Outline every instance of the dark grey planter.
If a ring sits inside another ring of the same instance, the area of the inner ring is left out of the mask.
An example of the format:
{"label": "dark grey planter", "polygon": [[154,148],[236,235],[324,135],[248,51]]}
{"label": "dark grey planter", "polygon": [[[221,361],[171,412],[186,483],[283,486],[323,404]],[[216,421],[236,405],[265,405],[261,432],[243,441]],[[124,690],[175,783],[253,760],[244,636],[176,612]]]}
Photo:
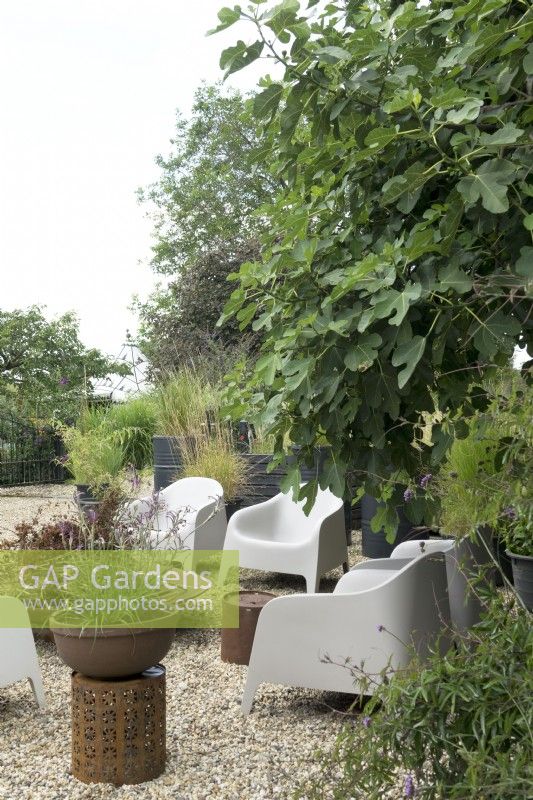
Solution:
{"label": "dark grey planter", "polygon": [[514,583],[515,590],[527,609],[531,612],[533,611],[533,557],[520,555],[516,554],[508,550],[506,552],[511,560]]}
{"label": "dark grey planter", "polygon": [[183,450],[185,446],[190,446],[195,440],[191,437],[155,436],[152,439],[153,445],[154,467],[154,490],[157,492],[165,488],[178,479],[183,469]]}
{"label": "dark grey planter", "polygon": [[371,521],[378,507],[378,501],[370,495],[365,494],[361,501],[362,554],[370,558],[389,558],[395,546],[404,541],[425,539],[429,538],[429,532],[424,533],[416,530],[414,525],[406,516],[401,506],[397,508],[399,519],[399,523],[393,544],[387,542],[384,528],[375,533],[371,527]]}
{"label": "dark grey planter", "polygon": [[272,454],[260,454],[244,453],[240,455],[246,463],[246,488],[244,496],[240,499],[242,507],[253,505],[270,499],[280,492],[280,485],[282,480],[285,475],[285,470],[279,467],[270,472],[267,471],[272,458]]}
{"label": "dark grey planter", "polygon": [[493,566],[492,530],[486,528],[482,528],[477,531],[476,541],[466,538],[457,540],[452,548],[446,552],[446,565],[451,618],[454,629],[461,634],[466,634],[471,627],[480,621],[482,613],[486,607],[482,592],[494,585],[495,572]]}
{"label": "dark grey planter", "polygon": [[232,517],[234,513],[242,508],[242,501],[238,499],[234,501],[228,502],[225,503],[226,511],[226,517],[228,521]]}
{"label": "dark grey planter", "polygon": [[86,514],[88,511],[92,510],[96,511],[100,503],[100,496],[109,488],[109,484],[104,484],[100,487],[98,495],[94,493],[93,488],[86,484],[76,484],[76,501],[81,511]]}

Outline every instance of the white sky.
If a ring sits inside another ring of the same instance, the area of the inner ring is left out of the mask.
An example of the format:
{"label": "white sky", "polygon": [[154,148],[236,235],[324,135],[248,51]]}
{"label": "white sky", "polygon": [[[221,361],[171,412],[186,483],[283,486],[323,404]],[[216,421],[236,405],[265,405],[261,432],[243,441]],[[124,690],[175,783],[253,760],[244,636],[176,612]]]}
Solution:
{"label": "white sky", "polygon": [[[135,333],[135,317],[126,309],[134,293],[146,296],[156,280],[148,266],[151,225],[135,196],[136,188],[156,179],[155,155],[168,152],[177,108],[189,111],[194,90],[203,79],[213,83],[222,76],[218,67],[220,51],[240,38],[251,41],[252,30],[236,27],[207,39],[204,32],[217,24],[217,13],[225,0],[0,0],[0,308],[7,311],[37,303],[47,305],[49,315],[75,309],[81,320],[81,340],[115,355],[120,349],[127,327]],[[251,89],[265,69],[249,67],[231,81],[242,89]]]}

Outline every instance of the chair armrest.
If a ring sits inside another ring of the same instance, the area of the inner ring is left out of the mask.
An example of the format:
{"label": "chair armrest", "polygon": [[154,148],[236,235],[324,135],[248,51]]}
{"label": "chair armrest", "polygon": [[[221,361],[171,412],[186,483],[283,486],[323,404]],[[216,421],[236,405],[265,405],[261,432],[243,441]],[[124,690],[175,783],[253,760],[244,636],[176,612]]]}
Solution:
{"label": "chair armrest", "polygon": [[[393,652],[401,652],[405,649],[401,638],[407,638],[404,624],[397,620],[394,609],[390,610],[390,601],[395,591],[375,592],[371,590],[350,594],[318,594],[294,595],[277,598],[266,604],[259,616],[250,663],[250,670],[264,680],[276,682],[280,672],[284,673],[298,665],[306,664],[314,671],[323,658],[329,657],[335,661],[351,658],[356,664],[364,657],[368,662],[371,672],[380,670]],[[393,636],[385,636],[381,633],[384,624],[393,632]]]}
{"label": "chair armrest", "polygon": [[445,552],[453,547],[455,543],[455,539],[434,539],[430,540],[413,540],[403,542],[396,546],[391,554],[391,558],[412,559],[428,553]]}
{"label": "chair armrest", "polygon": [[232,515],[228,522],[228,531],[229,531],[238,526],[239,523],[259,517],[260,518],[272,508],[276,506],[278,501],[278,495],[260,503],[240,509]]}
{"label": "chair armrest", "polygon": [[410,559],[394,559],[384,558],[361,563],[357,565],[350,571],[341,577],[334,588],[333,594],[343,594],[363,591],[375,588],[385,583],[393,577],[404,567],[410,563]]}

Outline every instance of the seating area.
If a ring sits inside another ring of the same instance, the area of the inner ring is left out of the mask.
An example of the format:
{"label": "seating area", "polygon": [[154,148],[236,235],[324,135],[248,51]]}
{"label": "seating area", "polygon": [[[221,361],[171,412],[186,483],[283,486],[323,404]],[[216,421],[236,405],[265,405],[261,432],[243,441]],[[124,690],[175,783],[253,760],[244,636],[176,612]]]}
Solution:
{"label": "seating area", "polygon": [[[164,798],[168,796],[199,800],[206,798],[287,797],[300,783],[303,775],[313,775],[319,766],[313,766],[315,752],[327,741],[333,741],[354,698],[353,694],[341,694],[336,690],[311,690],[292,685],[263,684],[257,693],[252,715],[243,716],[242,702],[249,667],[222,661],[220,655],[220,630],[177,630],[172,648],[163,662],[167,671],[167,760],[165,774],[149,783],[116,790],[108,784],[87,786],[70,775],[71,712],[70,707],[70,670],[60,661],[54,643],[37,638],[34,645],[30,633],[31,652],[24,650],[24,662],[29,664],[36,653],[42,675],[46,705],[40,710],[25,672],[11,672],[0,680],[0,751],[5,759],[18,752],[17,761],[22,764],[17,775],[0,770],[0,788],[9,798],[26,774],[34,792],[43,796],[77,798]],[[281,598],[307,597],[305,580],[297,575],[242,568],[240,580],[241,590],[251,592],[269,592]],[[324,574],[320,583],[321,596],[330,596],[342,575],[342,564]],[[53,497],[53,511],[72,505],[63,486],[52,494],[48,486],[40,491]],[[13,515],[27,514],[29,507],[42,507],[42,497],[37,498],[18,511],[19,500],[13,497]],[[348,558],[352,565],[360,560],[360,537],[356,535],[357,543],[349,547]],[[6,510],[3,505],[0,521],[5,526]],[[39,763],[39,774],[32,772],[34,763]],[[4,652],[4,634],[2,630],[0,649]],[[3,497],[8,508],[11,498]],[[303,771],[304,763],[312,766]]]}
{"label": "seating area", "polygon": [[[286,726],[296,731],[305,718],[317,747],[324,732],[338,729],[337,706],[347,710],[358,690],[371,695],[373,683],[363,685],[355,667],[365,660],[376,679],[385,667],[400,668],[408,662],[410,650],[403,642],[412,643],[421,654],[447,622],[446,582],[443,555],[429,553],[413,559],[393,560],[376,570],[377,562],[362,561],[354,545],[348,547],[342,502],[329,492],[321,492],[309,516],[286,495],[278,494],[271,499],[236,512],[227,523],[222,487],[214,480],[188,477],[174,482],[155,496],[145,496],[130,503],[127,510],[133,520],[147,514],[154,526],[146,546],[156,549],[233,549],[239,551],[242,591],[270,591],[274,597],[260,611],[249,667],[221,662],[219,631],[177,631],[175,641],[166,659],[171,731],[181,729],[177,740],[170,743],[168,773],[172,768],[173,752],[184,734],[173,710],[179,705],[181,717],[184,691],[194,694],[204,713],[212,721],[212,703],[232,730],[252,711],[253,728],[271,730],[268,721],[272,716],[285,721],[277,737],[282,742]],[[35,645],[24,606],[12,597],[0,600],[20,621],[20,628],[0,630],[1,648],[5,655],[0,668],[0,698],[6,712],[3,716],[14,723],[19,714],[40,720],[30,747],[40,749],[46,762],[46,732],[52,719],[66,731],[70,724],[67,703],[69,673],[56,656],[54,645],[37,637]],[[197,723],[189,716],[187,726],[195,730]],[[68,743],[62,750],[63,759],[68,760]],[[46,767],[40,779],[47,780]],[[291,744],[283,747],[290,755]]]}

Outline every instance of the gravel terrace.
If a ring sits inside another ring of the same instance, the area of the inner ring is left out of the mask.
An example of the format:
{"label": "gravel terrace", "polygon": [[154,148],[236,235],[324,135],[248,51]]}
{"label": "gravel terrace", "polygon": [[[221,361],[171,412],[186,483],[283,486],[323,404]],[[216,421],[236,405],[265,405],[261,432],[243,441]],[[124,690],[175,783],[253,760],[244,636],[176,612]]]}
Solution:
{"label": "gravel terrace", "polygon": [[[317,770],[317,750],[330,748],[350,706],[351,696],[263,684],[257,694],[252,713],[245,719],[240,712],[240,701],[246,676],[246,667],[224,663],[220,659],[220,631],[179,630],[174,645],[164,662],[167,669],[167,766],[165,774],[151,783],[118,788],[107,785],[85,785],[70,776],[70,671],[57,657],[54,645],[40,641],[37,645],[48,701],[47,712],[39,712],[27,682],[0,689],[0,800],[77,800],[111,798],[118,800],[155,799],[182,800],[289,800],[295,788],[309,779]],[[38,515],[43,519],[68,508],[73,499],[70,486],[42,486],[0,490],[0,539],[11,533],[16,522]],[[270,591],[279,594],[305,591],[303,578],[242,570],[242,588]],[[340,568],[322,580],[321,591],[331,591],[341,573]],[[350,549],[350,564],[360,560],[359,537]]]}

